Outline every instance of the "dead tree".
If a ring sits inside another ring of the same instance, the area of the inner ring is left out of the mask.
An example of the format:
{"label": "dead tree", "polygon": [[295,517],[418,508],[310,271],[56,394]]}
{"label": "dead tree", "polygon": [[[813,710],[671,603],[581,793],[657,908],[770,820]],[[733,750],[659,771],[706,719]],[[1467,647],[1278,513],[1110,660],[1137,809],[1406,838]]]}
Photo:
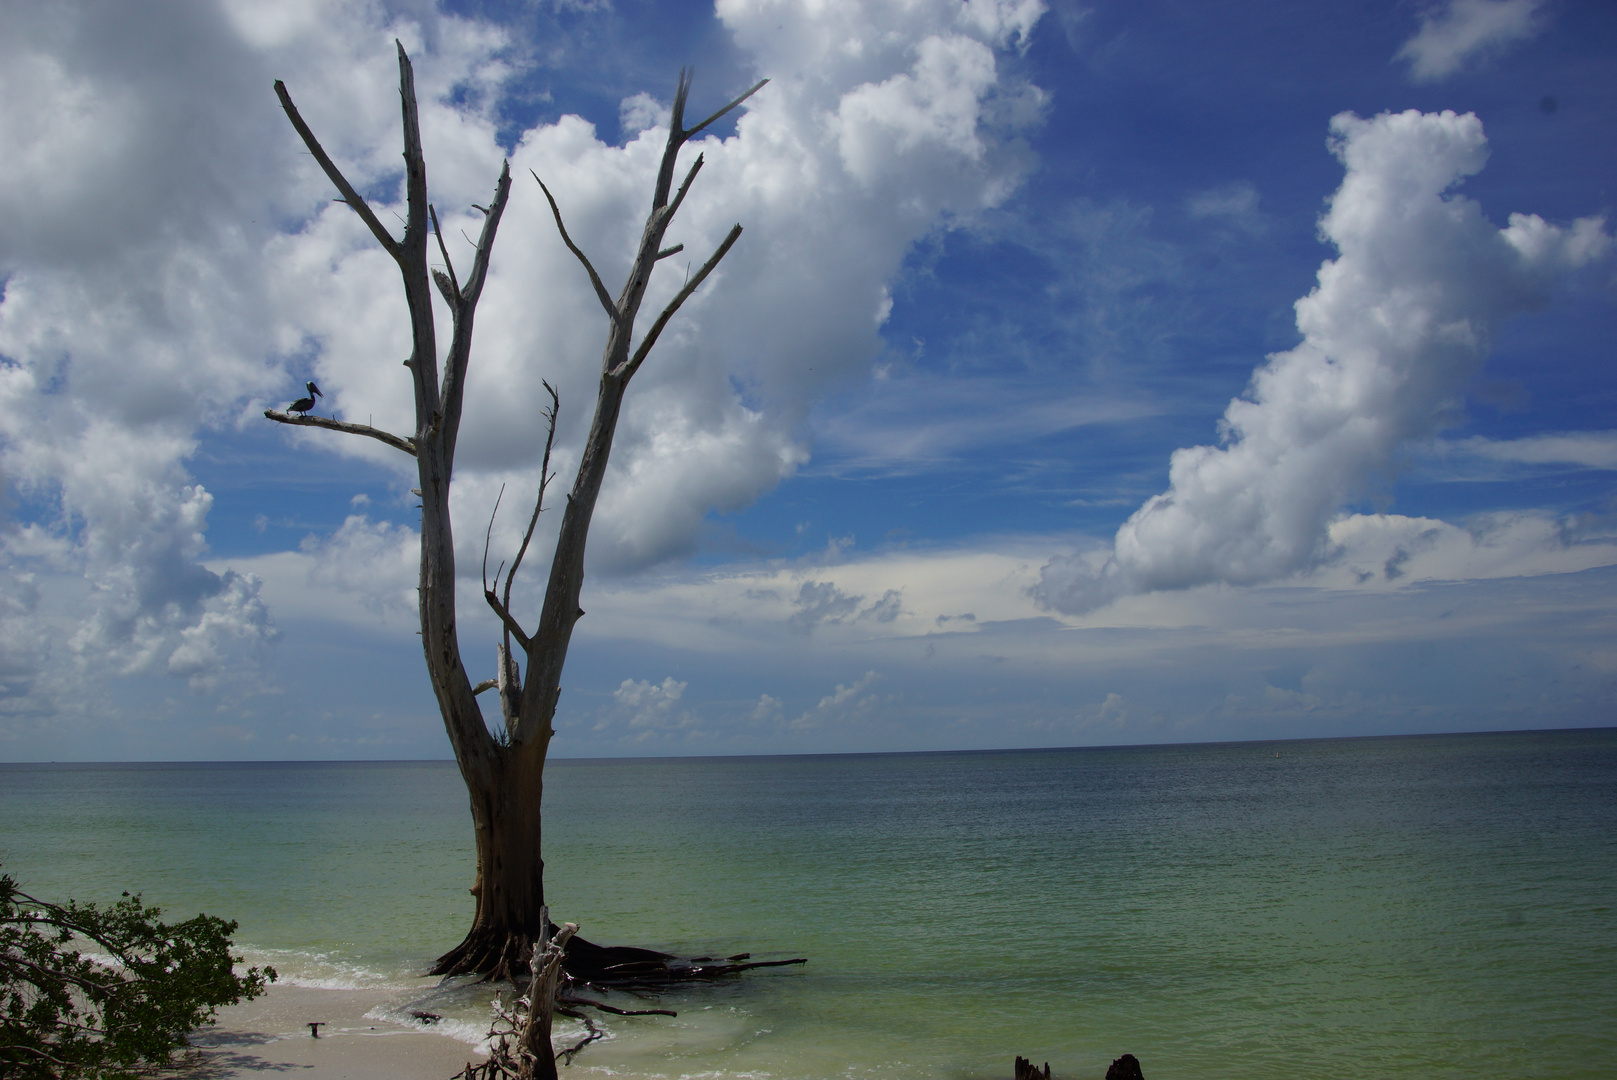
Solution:
{"label": "dead tree", "polygon": [[[268,409],[265,416],[280,423],[324,428],[374,438],[416,458],[421,504],[419,611],[422,644],[433,690],[470,799],[477,859],[475,921],[462,942],[438,960],[432,974],[480,973],[491,979],[512,978],[525,970],[535,942],[545,939],[541,814],[542,778],[570,637],[579,618],[586,542],[626,390],[667,324],[736,242],[742,227],[737,225],[667,305],[636,346],[635,322],[656,264],[683,246],[663,247],[664,236],[703,163],[698,155],[675,190],[675,160],[685,143],[763,87],[763,81],[690,129],[682,126],[691,77],[682,70],[650,209],[626,284],[615,299],[564,227],[560,207],[541,181],[562,241],[583,266],[609,322],[595,414],[561,522],[541,614],[529,631],[511,609],[510,592],[543,505],[557,399],[536,410],[535,426],[546,425],[546,448],[539,491],[524,540],[501,584],[501,569],[483,590],[503,629],[494,678],[474,682],[463,664],[457,635],[456,574],[449,497],[477,304],[487,275],[491,251],[510,190],[509,162],[502,170],[484,218],[471,269],[463,280],[457,276],[429,202],[411,63],[398,46],[407,203],[404,237],[395,239],[325,152],[279,80],[274,88],[292,124],[337,190],[399,266],[411,323],[413,352],[405,363],[414,385],[415,431],[407,437],[353,423]],[[453,326],[441,377],[430,290],[434,281],[450,309]],[[478,693],[498,688],[503,722],[491,731],[477,702]],[[428,272],[429,234],[436,239],[445,270]]]}

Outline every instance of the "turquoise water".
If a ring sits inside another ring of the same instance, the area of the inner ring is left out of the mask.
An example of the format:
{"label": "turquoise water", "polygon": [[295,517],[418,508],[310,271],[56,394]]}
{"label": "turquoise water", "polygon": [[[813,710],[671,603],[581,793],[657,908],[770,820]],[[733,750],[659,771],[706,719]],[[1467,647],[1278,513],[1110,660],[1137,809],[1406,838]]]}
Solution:
{"label": "turquoise water", "polygon": [[[808,955],[809,964],[664,996],[680,1018],[618,1019],[570,1072],[687,1077],[1001,1078],[1015,1053],[1050,1062],[1057,1077],[1099,1077],[1118,1053],[1136,1053],[1150,1078],[1610,1077],[1617,1043],[1617,728],[1560,732],[988,753],[554,762],[548,774],[546,856],[552,909],[594,940],[702,954]],[[0,766],[0,862],[36,895],[110,898],[129,887],[180,916],[199,909],[240,920],[238,940],[304,985],[403,985],[458,939],[470,917],[470,820],[454,766],[440,763]],[[446,1009],[476,1029],[487,999],[462,989]]]}

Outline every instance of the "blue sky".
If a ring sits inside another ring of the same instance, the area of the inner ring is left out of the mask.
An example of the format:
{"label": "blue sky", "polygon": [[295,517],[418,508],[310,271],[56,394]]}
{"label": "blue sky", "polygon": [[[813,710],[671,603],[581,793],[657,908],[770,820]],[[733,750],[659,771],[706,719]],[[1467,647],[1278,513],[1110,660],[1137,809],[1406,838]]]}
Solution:
{"label": "blue sky", "polygon": [[491,549],[515,547],[513,497],[536,479],[541,377],[562,388],[560,459],[567,482],[587,420],[605,325],[525,171],[543,174],[606,277],[620,276],[641,218],[674,73],[693,64],[698,111],[767,75],[772,84],[701,146],[708,163],[672,237],[700,252],[740,220],[747,233],[636,378],[603,499],[552,752],[567,755],[860,751],[1187,741],[1610,724],[1617,687],[1617,578],[1614,188],[1617,165],[1617,14],[1607,4],[1525,0],[1360,4],[852,3],[248,4],[170,4],[156,20],[107,4],[65,4],[0,14],[0,281],[0,759],[447,757],[414,633],[412,472],[382,447],[263,421],[314,377],[331,414],[407,429],[403,303],[383,257],[308,161],[268,88],[277,77],[385,218],[399,198],[395,36],[416,60],[432,195],[450,230],[468,229],[506,155],[518,179],[481,310],[455,500],[465,652],[493,672],[493,619],[475,602],[482,533],[502,482],[509,485]]}

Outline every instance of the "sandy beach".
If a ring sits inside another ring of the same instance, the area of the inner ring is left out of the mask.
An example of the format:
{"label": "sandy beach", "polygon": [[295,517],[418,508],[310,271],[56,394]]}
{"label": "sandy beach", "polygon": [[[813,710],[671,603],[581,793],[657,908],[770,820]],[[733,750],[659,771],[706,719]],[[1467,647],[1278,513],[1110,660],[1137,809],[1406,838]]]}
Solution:
{"label": "sandy beach", "polygon": [[[193,1034],[191,1041],[197,1052],[172,1077],[209,1078],[257,1078],[279,1075],[338,1080],[446,1080],[480,1055],[470,1043],[419,1024],[409,1026],[378,1017],[421,996],[418,990],[337,990],[278,985],[256,1000],[219,1010],[214,1024]],[[309,1024],[320,1022],[319,1038],[312,1037]]]}

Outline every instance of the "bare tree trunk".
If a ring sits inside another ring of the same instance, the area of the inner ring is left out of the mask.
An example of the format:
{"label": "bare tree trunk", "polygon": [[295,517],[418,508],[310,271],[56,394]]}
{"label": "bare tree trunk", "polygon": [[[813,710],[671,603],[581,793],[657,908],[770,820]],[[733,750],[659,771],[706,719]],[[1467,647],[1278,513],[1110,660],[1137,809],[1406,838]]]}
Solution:
{"label": "bare tree trunk", "polygon": [[435,964],[432,974],[479,973],[492,980],[516,979],[526,966],[529,951],[545,934],[541,815],[543,747],[536,744],[512,744],[497,757],[495,775],[488,784],[476,785],[469,780],[477,859],[477,875],[472,890],[477,902],[473,923],[464,940]]}
{"label": "bare tree trunk", "polygon": [[[662,248],[663,237],[703,163],[699,155],[676,193],[671,186],[678,152],[688,140],[762,88],[762,82],[691,129],[682,127],[690,79],[682,70],[652,204],[628,280],[615,301],[566,231],[558,205],[540,180],[562,240],[586,270],[609,323],[596,411],[562,521],[539,623],[530,635],[510,610],[511,586],[533,534],[548,483],[558,399],[546,383],[551,402],[537,417],[547,428],[540,488],[521,547],[504,577],[484,582],[484,596],[504,627],[494,678],[473,685],[462,661],[457,634],[456,571],[449,497],[475,314],[511,181],[507,162],[485,215],[472,269],[464,283],[457,277],[428,197],[412,68],[401,44],[398,49],[408,215],[403,239],[395,239],[324,151],[279,81],[274,87],[291,122],[337,189],[399,266],[412,326],[411,372],[416,410],[415,432],[409,437],[335,419],[267,410],[269,420],[371,437],[415,457],[422,505],[419,615],[424,656],[434,693],[469,796],[476,844],[475,918],[463,943],[439,959],[432,974],[479,973],[490,979],[514,978],[525,969],[535,943],[547,937],[541,847],[543,774],[570,636],[579,618],[587,536],[628,385],[668,322],[738,240],[739,224],[664,310],[635,348],[635,321],[656,263],[684,247]],[[434,282],[451,310],[454,330],[440,379],[431,292]],[[503,723],[491,733],[476,696],[497,686]],[[445,268],[428,271],[429,236],[435,237]]]}

